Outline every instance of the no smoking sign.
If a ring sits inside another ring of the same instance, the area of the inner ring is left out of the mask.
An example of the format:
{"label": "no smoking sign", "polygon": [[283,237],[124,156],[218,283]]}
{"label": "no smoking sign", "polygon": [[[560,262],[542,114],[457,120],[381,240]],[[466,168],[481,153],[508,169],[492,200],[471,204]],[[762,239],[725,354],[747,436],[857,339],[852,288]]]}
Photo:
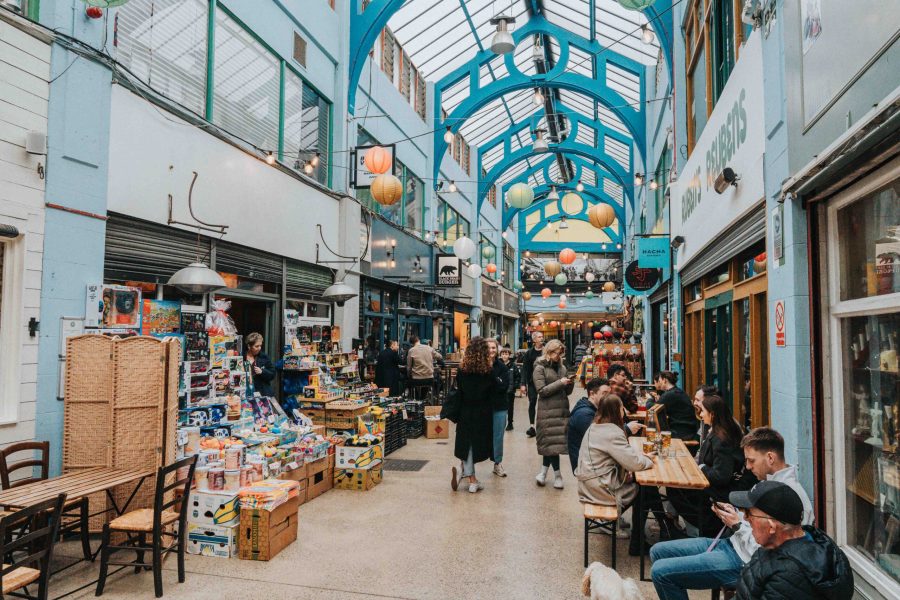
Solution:
{"label": "no smoking sign", "polygon": [[775,310],[776,345],[778,347],[786,347],[785,321],[785,309],[784,300],[776,301]]}

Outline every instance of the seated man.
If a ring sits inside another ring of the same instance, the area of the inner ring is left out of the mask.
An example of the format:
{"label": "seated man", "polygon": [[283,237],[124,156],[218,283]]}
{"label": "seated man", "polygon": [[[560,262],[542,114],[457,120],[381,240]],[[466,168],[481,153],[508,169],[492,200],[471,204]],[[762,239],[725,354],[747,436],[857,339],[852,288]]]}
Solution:
{"label": "seated man", "polygon": [[611,392],[606,378],[594,378],[587,383],[586,388],[588,396],[580,399],[573,408],[570,414],[567,432],[567,447],[573,471],[577,468],[579,452],[584,435],[592,423],[596,414],[597,408],[602,397]]}
{"label": "seated man", "polygon": [[854,593],[853,574],[846,556],[825,533],[812,527],[801,526],[804,510],[800,496],[789,486],[776,481],[762,481],[748,492],[732,492],[729,498],[733,505],[745,510],[745,516],[750,521],[754,539],[761,547],[743,569],[737,587],[737,600],[789,599],[794,600],[850,600]]}
{"label": "seated man", "polygon": [[[735,586],[742,568],[746,565],[759,547],[752,534],[751,526],[734,507],[726,504],[711,507],[714,514],[736,533],[729,538],[716,541],[709,538],[697,538],[664,542],[654,545],[649,552],[652,562],[651,577],[660,600],[688,600],[687,589],[714,589],[724,585]],[[784,462],[784,440],[778,432],[769,428],[756,428],[746,435],[741,443],[744,453],[746,466],[760,481],[769,480],[783,483],[792,488],[801,499],[803,510],[803,524],[812,525],[814,518],[811,502],[797,479],[796,468]]]}

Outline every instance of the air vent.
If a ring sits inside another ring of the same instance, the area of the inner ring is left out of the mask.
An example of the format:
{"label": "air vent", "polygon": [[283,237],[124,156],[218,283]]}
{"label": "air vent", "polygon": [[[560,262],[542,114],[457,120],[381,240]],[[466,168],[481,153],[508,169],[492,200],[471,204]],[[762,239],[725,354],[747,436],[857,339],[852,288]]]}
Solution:
{"label": "air vent", "polygon": [[294,32],[293,59],[306,68],[306,63],[307,41],[296,32]]}

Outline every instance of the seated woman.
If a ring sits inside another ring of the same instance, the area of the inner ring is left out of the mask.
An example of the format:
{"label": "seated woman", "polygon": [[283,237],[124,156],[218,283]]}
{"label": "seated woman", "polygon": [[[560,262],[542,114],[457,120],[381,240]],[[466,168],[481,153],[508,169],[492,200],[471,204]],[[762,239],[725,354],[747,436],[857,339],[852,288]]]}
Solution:
{"label": "seated woman", "polygon": [[[725,402],[719,395],[704,395],[700,403],[700,419],[709,432],[703,437],[695,458],[711,487],[704,490],[693,490],[675,489],[669,490],[668,498],[682,517],[700,530],[700,536],[715,537],[723,525],[711,510],[711,502],[728,502],[729,492],[749,488],[753,482],[746,480],[753,476],[744,470],[744,455],[740,445],[744,433],[731,415]],[[697,513],[702,511],[702,520]]]}
{"label": "seated woman", "polygon": [[[600,399],[595,419],[583,438],[575,474],[578,481],[579,498],[581,502],[611,506],[616,504],[620,515],[636,501],[640,487],[634,480],[632,472],[647,470],[654,465],[651,458],[638,452],[630,445],[625,433],[624,424],[625,409],[619,395],[608,394]],[[675,532],[674,524],[663,512],[658,489],[651,487],[646,487],[643,499],[660,521],[660,539],[670,539]],[[643,528],[645,519],[641,516],[634,517],[629,552],[633,557],[639,554],[639,533]],[[649,550],[649,543],[644,549]]]}

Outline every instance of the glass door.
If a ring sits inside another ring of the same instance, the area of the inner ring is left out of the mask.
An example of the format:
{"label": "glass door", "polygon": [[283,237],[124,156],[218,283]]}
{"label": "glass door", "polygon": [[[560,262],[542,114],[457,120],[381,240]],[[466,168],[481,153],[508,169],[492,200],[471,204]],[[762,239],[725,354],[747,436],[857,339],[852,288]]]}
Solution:
{"label": "glass door", "polygon": [[718,387],[722,394],[723,398],[730,406],[732,402],[731,385],[731,374],[732,370],[731,357],[732,340],[731,305],[730,300],[706,310],[706,384]]}

